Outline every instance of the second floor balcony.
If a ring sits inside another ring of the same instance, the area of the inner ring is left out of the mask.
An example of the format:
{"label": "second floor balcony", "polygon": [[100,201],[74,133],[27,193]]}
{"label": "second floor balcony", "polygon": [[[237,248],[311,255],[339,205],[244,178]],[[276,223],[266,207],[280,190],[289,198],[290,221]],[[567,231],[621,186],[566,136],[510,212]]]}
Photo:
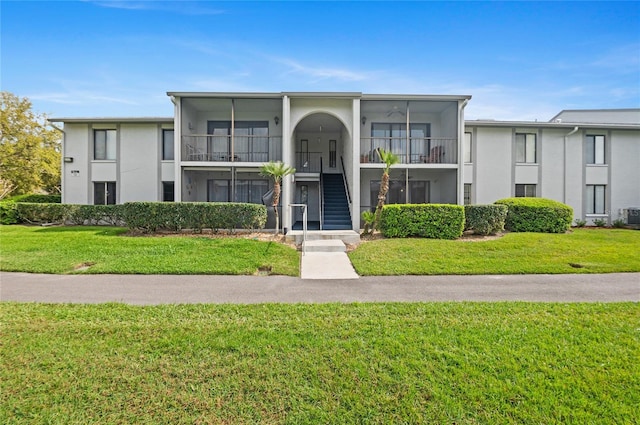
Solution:
{"label": "second floor balcony", "polygon": [[458,142],[456,138],[429,137],[413,137],[408,140],[406,138],[384,137],[370,137],[361,139],[360,148],[360,163],[382,163],[377,151],[381,150],[390,151],[397,156],[402,164],[458,164]]}
{"label": "second floor balcony", "polygon": [[282,136],[252,136],[246,135],[233,137],[205,134],[182,135],[182,147],[181,154],[182,161],[199,162],[249,162],[260,163],[282,160]]}

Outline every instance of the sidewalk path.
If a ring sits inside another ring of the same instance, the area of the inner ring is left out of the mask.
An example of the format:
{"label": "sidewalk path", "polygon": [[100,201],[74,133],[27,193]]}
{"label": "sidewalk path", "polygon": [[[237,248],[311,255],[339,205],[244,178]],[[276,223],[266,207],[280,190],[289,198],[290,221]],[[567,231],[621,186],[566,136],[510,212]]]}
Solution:
{"label": "sidewalk path", "polygon": [[139,305],[173,303],[296,303],[424,301],[537,301],[560,302],[599,302],[640,301],[640,273],[627,273],[584,275],[501,275],[479,276],[387,276],[365,277],[355,280],[303,280],[296,277],[274,276],[265,277],[253,276],[101,275],[51,275],[1,272],[0,277],[0,301],[62,303],[92,303],[119,302]]}

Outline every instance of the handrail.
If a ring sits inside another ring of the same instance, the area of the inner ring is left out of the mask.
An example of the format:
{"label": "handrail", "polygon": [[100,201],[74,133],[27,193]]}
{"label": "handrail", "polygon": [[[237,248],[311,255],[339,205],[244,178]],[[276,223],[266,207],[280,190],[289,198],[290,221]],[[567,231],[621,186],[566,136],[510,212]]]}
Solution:
{"label": "handrail", "polygon": [[307,204],[289,204],[290,209],[291,208],[296,207],[302,207],[303,209],[303,233],[302,250],[303,256],[306,252],[306,248],[307,228]]}
{"label": "handrail", "polygon": [[350,204],[352,203],[350,193],[348,182],[346,178],[345,168],[344,165],[343,156],[340,156],[342,171],[343,182],[347,196],[348,200],[349,205]]}
{"label": "handrail", "polygon": [[320,169],[319,190],[319,198],[320,220],[320,230],[323,230],[323,221],[324,217],[323,216],[324,206],[323,185],[323,161],[321,156],[320,158]]}

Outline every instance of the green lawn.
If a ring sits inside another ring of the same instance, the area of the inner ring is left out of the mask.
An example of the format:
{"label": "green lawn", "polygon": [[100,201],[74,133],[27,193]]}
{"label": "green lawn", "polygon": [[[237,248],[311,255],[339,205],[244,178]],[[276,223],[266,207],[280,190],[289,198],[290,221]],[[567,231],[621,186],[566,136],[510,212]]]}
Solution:
{"label": "green lawn", "polygon": [[138,307],[115,304],[93,305],[55,305],[0,303],[2,334],[0,341],[0,424],[147,423],[170,424],[390,424],[631,424],[640,422],[640,311],[639,304],[449,303],[282,305],[175,305]]}
{"label": "green lawn", "polygon": [[565,234],[519,233],[508,233],[498,239],[473,242],[460,240],[408,239],[383,239],[364,243],[348,255],[359,275],[426,275],[449,274],[531,274],[640,272],[640,231],[613,229],[575,229]]}
{"label": "green lawn", "polygon": [[125,236],[126,229],[107,227],[52,227],[0,226],[1,249],[0,266],[3,271],[16,271],[42,273],[71,273],[83,264],[93,264],[83,273],[162,274],[217,274],[248,275],[256,273],[259,268],[271,268],[271,274],[299,275],[299,254],[295,249],[278,243],[238,238],[182,237],[137,237]]}
{"label": "green lawn", "polygon": [[[254,274],[259,269],[271,269],[271,274],[299,275],[299,253],[289,247],[278,243],[238,238],[211,238],[206,236],[162,237],[134,237],[125,235],[126,229],[105,227],[66,227],[0,226],[0,268],[5,271],[57,273],[212,274]],[[640,272],[640,231],[615,229],[576,229],[566,234],[509,233],[498,239],[472,242],[463,240],[405,239],[385,239],[362,243],[357,249],[348,255],[359,275],[500,274],[547,273],[589,273]],[[84,264],[91,264],[87,269],[77,269]]]}

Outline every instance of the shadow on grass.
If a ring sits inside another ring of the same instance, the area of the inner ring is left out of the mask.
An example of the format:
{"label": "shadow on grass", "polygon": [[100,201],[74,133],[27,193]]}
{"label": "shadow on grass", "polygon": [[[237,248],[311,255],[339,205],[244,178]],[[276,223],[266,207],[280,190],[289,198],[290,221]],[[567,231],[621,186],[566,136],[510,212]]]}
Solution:
{"label": "shadow on grass", "polygon": [[40,229],[36,230],[36,232],[41,233],[66,233],[71,232],[76,233],[81,232],[94,235],[101,236],[118,236],[123,234],[127,232],[127,228],[113,227],[91,226],[53,226],[49,227],[44,227]]}

